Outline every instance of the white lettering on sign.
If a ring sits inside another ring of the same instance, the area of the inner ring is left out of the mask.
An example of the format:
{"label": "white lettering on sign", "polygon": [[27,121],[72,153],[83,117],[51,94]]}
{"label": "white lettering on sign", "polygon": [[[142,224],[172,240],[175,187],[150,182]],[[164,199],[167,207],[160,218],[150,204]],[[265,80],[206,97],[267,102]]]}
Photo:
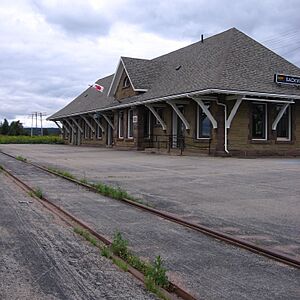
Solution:
{"label": "white lettering on sign", "polygon": [[133,116],[133,123],[137,123],[138,121],[138,117],[137,116]]}
{"label": "white lettering on sign", "polygon": [[300,84],[300,79],[290,77],[286,77],[286,81],[291,83],[295,83]]}

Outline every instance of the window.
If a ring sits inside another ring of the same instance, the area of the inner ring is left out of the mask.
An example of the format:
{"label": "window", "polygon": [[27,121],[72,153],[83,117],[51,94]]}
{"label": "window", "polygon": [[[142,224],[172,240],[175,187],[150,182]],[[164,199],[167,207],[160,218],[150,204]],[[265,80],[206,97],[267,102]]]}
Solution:
{"label": "window", "polygon": [[[162,120],[163,120],[163,108],[157,108],[156,111],[158,115],[159,115]],[[161,127],[161,125],[159,121],[155,118],[155,127]]]}
{"label": "window", "polygon": [[[291,140],[291,113],[290,106],[288,106],[279,122],[278,122],[276,130],[277,132],[277,140]],[[277,114],[279,113],[283,105],[278,105],[277,104],[276,109]]]}
{"label": "window", "polygon": [[123,111],[120,111],[118,115],[118,136],[119,138],[123,138],[124,136],[124,115]]}
{"label": "window", "polygon": [[[198,104],[197,115],[197,139],[209,138],[211,137],[211,133],[212,125],[209,119],[203,111],[199,105]],[[210,104],[210,103],[204,103],[209,110]]]}
{"label": "window", "polygon": [[133,109],[129,109],[131,110],[128,110],[128,123],[127,121],[128,125],[127,127],[128,131],[128,138],[133,138]]}
{"label": "window", "polygon": [[130,86],[130,81],[128,77],[129,76],[126,76],[123,81],[123,86],[121,87],[126,88]]}
{"label": "window", "polygon": [[266,140],[267,138],[267,105],[264,103],[253,103],[252,108],[252,139],[259,140]]}
{"label": "window", "polygon": [[144,137],[146,138],[150,138],[151,134],[151,112],[149,110],[145,110],[144,117]]}

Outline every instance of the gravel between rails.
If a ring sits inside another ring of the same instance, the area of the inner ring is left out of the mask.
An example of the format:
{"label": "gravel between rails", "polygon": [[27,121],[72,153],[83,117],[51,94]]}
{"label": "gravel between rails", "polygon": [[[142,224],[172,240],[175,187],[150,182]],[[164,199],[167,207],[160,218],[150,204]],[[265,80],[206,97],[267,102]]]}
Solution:
{"label": "gravel between rails", "polygon": [[98,249],[91,246],[80,237],[69,227],[57,217],[52,215],[40,204],[27,195],[2,174],[0,174],[0,294],[0,300],[23,299],[33,300],[38,299],[139,299],[156,299],[156,297],[146,291],[141,283],[136,281],[130,274],[120,271],[108,260],[100,256]]}

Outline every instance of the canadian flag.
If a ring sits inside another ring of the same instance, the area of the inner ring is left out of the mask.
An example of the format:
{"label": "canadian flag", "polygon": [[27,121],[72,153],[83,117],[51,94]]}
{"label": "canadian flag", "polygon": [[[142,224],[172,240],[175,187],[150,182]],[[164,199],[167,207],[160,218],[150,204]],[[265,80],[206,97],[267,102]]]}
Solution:
{"label": "canadian flag", "polygon": [[94,83],[91,87],[95,88],[98,92],[103,92],[104,91],[104,87],[96,83]]}

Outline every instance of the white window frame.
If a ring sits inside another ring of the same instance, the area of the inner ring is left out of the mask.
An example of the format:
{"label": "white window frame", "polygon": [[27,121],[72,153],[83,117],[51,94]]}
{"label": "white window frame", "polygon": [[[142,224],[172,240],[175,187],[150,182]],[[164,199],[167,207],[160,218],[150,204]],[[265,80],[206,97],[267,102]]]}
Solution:
{"label": "white window frame", "polygon": [[[287,138],[281,137],[277,137],[277,141],[291,141],[291,132],[292,128],[291,123],[291,108],[290,104],[287,108],[288,112],[288,130],[289,134]],[[278,127],[278,124],[277,125]],[[277,130],[276,131],[277,133]]]}
{"label": "white window frame", "polygon": [[[118,137],[119,139],[123,139],[124,137],[124,115],[124,111],[119,111],[118,114]],[[121,133],[121,123],[122,125],[122,136]],[[123,117],[123,118],[121,118],[121,114]]]}
{"label": "white window frame", "polygon": [[128,76],[126,76],[123,80],[122,88],[126,88],[130,87],[130,80]]}
{"label": "white window frame", "polygon": [[[265,138],[253,138],[251,137],[253,141],[267,141],[268,139],[268,107],[267,103],[257,102],[252,102],[252,106],[253,104],[264,105],[265,107]],[[251,135],[253,135],[253,131],[252,133],[253,128],[253,124],[251,124]],[[251,113],[251,118],[252,118],[251,122],[253,122],[253,116]],[[253,114],[253,111],[252,112]]]}
{"label": "white window frame", "polygon": [[[133,126],[134,128],[133,119],[133,109],[129,109],[127,113],[127,136],[129,139],[133,139]],[[132,112],[132,132],[130,136],[130,115]]]}
{"label": "white window frame", "polygon": [[[164,109],[163,107],[160,107],[156,108],[156,111],[158,115],[159,115],[162,120],[163,120],[163,115]],[[155,127],[162,127],[162,126],[158,119],[155,118],[155,124],[154,122]],[[161,115],[160,116],[159,111],[161,111]]]}
{"label": "white window frame", "polygon": [[[197,125],[196,130],[196,139],[199,140],[207,140],[211,139],[211,135],[210,133],[210,137],[200,137],[199,127],[200,123],[199,125],[200,109],[201,109],[202,114],[203,112],[202,108],[198,105],[197,106],[197,118],[196,127]],[[210,103],[208,106],[208,104],[204,102],[204,103],[208,110],[210,106]],[[210,120],[209,120],[211,124],[212,124]]]}

